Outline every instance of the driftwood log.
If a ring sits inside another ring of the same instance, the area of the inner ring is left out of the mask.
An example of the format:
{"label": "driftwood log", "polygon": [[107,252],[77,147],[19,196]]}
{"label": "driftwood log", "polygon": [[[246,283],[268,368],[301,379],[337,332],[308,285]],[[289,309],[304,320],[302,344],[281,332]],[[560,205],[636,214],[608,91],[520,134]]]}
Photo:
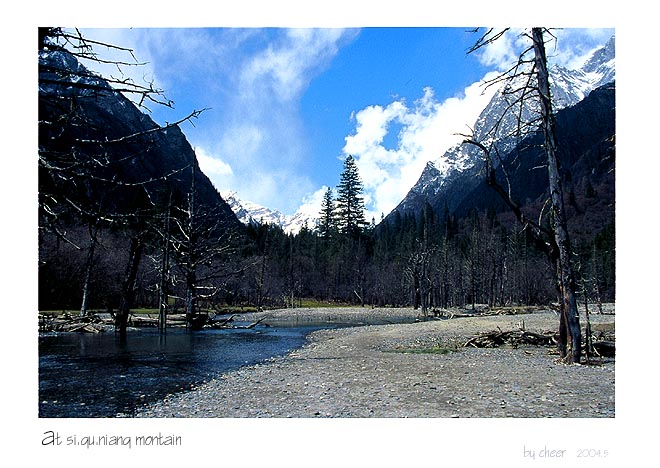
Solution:
{"label": "driftwood log", "polygon": [[593,345],[594,350],[597,355],[603,357],[611,357],[611,358],[615,357],[615,341],[595,341]]}
{"label": "driftwood log", "polygon": [[245,326],[236,326],[232,328],[246,329],[250,329],[253,328],[260,323],[266,318],[264,317],[254,322],[249,324]]}
{"label": "driftwood log", "polygon": [[208,321],[207,326],[210,328],[219,329],[226,328],[230,327],[229,323],[233,322],[233,320],[236,315],[237,314],[234,314],[230,316],[230,317],[222,319],[213,318]]}

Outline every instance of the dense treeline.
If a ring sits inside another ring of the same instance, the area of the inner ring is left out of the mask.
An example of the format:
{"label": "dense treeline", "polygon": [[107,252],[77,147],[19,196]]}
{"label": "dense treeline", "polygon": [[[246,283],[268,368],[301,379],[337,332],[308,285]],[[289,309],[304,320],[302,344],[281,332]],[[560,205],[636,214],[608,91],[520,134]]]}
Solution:
{"label": "dense treeline", "polygon": [[[197,269],[196,302],[199,309],[220,310],[228,306],[275,307],[299,306],[309,299],[331,302],[381,306],[413,306],[425,310],[455,306],[529,304],[546,304],[557,300],[553,271],[546,255],[537,249],[531,238],[503,213],[473,211],[469,216],[459,219],[447,212],[436,214],[428,204],[419,216],[395,214],[391,222],[366,225],[357,232],[352,228],[343,231],[334,223],[325,231],[305,227],[296,235],[285,233],[279,226],[252,224],[231,238],[210,231],[211,237],[197,240],[207,245],[200,253],[203,259]],[[85,251],[75,248],[77,238],[82,244],[88,237],[87,228],[80,226],[69,230],[69,242],[64,242],[55,235],[43,235],[40,247],[40,309],[79,309],[86,261]],[[131,243],[131,230],[108,227],[99,230],[96,236],[98,244],[90,285],[89,308],[105,310],[118,307]],[[574,250],[580,285],[590,301],[612,301],[614,297],[614,225],[613,221],[590,237],[580,236]],[[165,218],[161,215],[148,223],[151,227],[136,278],[134,304],[139,307],[158,308],[162,286],[163,240],[160,230]],[[186,305],[186,256],[170,257],[168,283],[170,312],[184,312]],[[182,225],[181,218],[171,223]]]}
{"label": "dense treeline", "polygon": [[[492,213],[473,212],[471,216],[459,220],[434,213],[428,206],[423,216],[397,217],[396,222],[366,229],[358,236],[347,236],[339,233],[329,238],[320,236],[318,232],[304,229],[297,235],[286,234],[277,226],[249,226],[248,231],[251,247],[251,272],[237,281],[234,288],[240,301],[248,304],[272,306],[297,306],[305,297],[324,301],[381,306],[414,306],[423,310],[480,304],[499,305],[526,304],[545,304],[556,301],[557,293],[554,283],[554,274],[546,255],[537,249],[527,233],[513,224],[504,224]],[[614,232],[611,224],[590,241],[581,242],[575,256],[576,264],[580,264],[580,286],[585,289],[589,301],[612,301],[614,297]]]}
{"label": "dense treeline", "polygon": [[[243,245],[204,265],[204,271],[214,271],[216,278],[199,284],[208,294],[200,294],[200,305],[216,307],[243,305],[262,307],[296,306],[303,299],[383,306],[411,305],[423,308],[471,305],[542,304],[557,300],[549,261],[518,228],[501,224],[493,214],[477,213],[463,220],[445,219],[429,211],[419,219],[409,216],[352,237],[339,234],[330,238],[321,237],[318,232],[303,228],[298,235],[286,234],[278,226],[250,225],[243,236]],[[84,280],[86,253],[54,236],[42,236],[39,296],[41,309],[79,309]],[[118,308],[131,237],[128,232],[105,229],[96,236],[99,244],[91,279],[89,305],[92,309]],[[576,260],[580,265],[581,280],[591,301],[610,301],[614,299],[614,227],[610,224],[590,242],[582,242],[576,250]],[[135,288],[135,305],[158,309],[161,259],[155,236],[140,265]],[[170,287],[173,310],[183,312],[185,299],[184,265],[173,269]],[[80,227],[69,232],[73,240],[78,237],[83,241],[87,235],[85,228]]]}

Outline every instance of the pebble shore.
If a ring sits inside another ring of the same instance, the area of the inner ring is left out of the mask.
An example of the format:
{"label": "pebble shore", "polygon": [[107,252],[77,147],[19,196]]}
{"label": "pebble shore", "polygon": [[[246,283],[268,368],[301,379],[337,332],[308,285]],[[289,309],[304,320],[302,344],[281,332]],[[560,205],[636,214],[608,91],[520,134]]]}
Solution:
{"label": "pebble shore", "polygon": [[[481,316],[414,322],[418,312],[410,309],[335,308],[331,309],[294,309],[250,314],[245,320],[264,319],[264,323],[283,321],[322,320],[359,323],[363,320],[378,320],[381,324],[316,331],[310,335],[307,344],[285,356],[230,372],[186,392],[171,395],[138,411],[136,417],[159,418],[493,418],[613,418],[615,414],[615,359],[604,359],[584,365],[568,365],[560,362],[554,348],[530,346],[483,349],[461,347],[462,343],[479,332],[517,329],[523,325],[527,331],[546,333],[556,329],[559,320],[553,311],[536,311],[526,314]],[[592,315],[592,323],[614,323],[614,315]],[[387,323],[404,320],[411,323]]]}

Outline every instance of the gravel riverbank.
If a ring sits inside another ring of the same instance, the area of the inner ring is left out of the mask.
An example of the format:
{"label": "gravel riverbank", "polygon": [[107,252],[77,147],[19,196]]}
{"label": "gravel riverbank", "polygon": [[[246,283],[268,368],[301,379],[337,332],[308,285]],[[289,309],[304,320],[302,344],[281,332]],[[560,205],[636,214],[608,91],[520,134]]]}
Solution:
{"label": "gravel riverbank", "polygon": [[[554,348],[529,346],[482,349],[460,347],[471,337],[480,332],[496,330],[516,330],[523,326],[525,330],[542,333],[556,330],[558,319],[553,311],[537,311],[525,314],[466,317],[413,323],[417,312],[410,309],[299,309],[263,312],[246,316],[245,320],[263,319],[264,324],[281,321],[324,320],[359,323],[376,319],[384,324],[316,331],[311,334],[306,345],[288,355],[230,372],[187,392],[172,395],[137,412],[136,417],[238,417],[242,418],[287,417],[301,418],[322,417],[364,418],[369,417],[434,417],[438,418],[513,417],[615,417],[615,364],[613,358],[586,365],[567,365],[559,362]],[[592,324],[614,324],[614,315],[593,315]],[[387,323],[405,319],[412,323]]]}

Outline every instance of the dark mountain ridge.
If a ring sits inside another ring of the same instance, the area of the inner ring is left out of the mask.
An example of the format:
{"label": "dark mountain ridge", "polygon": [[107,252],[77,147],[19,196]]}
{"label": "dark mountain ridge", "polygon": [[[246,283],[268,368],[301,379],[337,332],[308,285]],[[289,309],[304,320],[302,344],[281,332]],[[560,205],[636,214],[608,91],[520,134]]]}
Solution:
{"label": "dark mountain ridge", "polygon": [[[244,228],[205,174],[201,171],[194,151],[178,125],[159,126],[124,95],[111,87],[108,82],[82,66],[73,55],[63,50],[45,48],[39,51],[39,158],[38,173],[39,205],[39,306],[41,310],[82,308],[118,308],[140,290],[136,302],[157,307],[159,282],[164,280],[155,271],[168,271],[176,266],[178,278],[184,277],[186,268],[190,271],[189,282],[195,289],[200,258],[206,260]],[[169,286],[181,297],[186,296],[179,281],[172,280]],[[154,260],[159,255],[166,259],[167,267]],[[176,260],[169,261],[170,252],[178,255]]]}
{"label": "dark mountain ridge", "polygon": [[[615,84],[611,83],[594,91],[584,100],[575,105],[558,112],[556,116],[556,128],[559,147],[560,170],[565,184],[565,194],[584,192],[589,184],[594,188],[613,176],[614,165],[615,105]],[[543,146],[543,134],[536,133],[524,140],[505,156],[504,164],[510,178],[513,197],[522,205],[545,200],[547,196],[548,175],[545,166],[545,154]],[[467,177],[474,177],[478,181],[476,186],[466,193],[454,207],[453,213],[462,217],[473,208],[483,210],[491,208],[501,212],[505,207],[477,173],[482,168],[478,166]],[[457,191],[464,183],[461,177],[448,185],[446,191]],[[504,180],[503,169],[499,166],[496,170],[500,181]],[[438,197],[430,203],[436,207],[443,202],[442,197]]]}
{"label": "dark mountain ridge", "polygon": [[[476,145],[459,144],[451,148],[438,158],[427,164],[418,180],[394,211],[399,212],[398,216],[418,215],[426,203],[442,196],[447,209],[453,212],[461,204],[467,193],[476,188],[479,179],[474,177],[466,177],[466,173],[475,175],[479,169],[483,155]],[[520,92],[525,86],[526,75],[521,74],[502,84],[472,126],[474,130],[473,139],[487,146],[496,147],[499,154],[504,156],[518,147],[522,149],[521,140],[535,130],[519,123],[533,122],[539,117],[538,99],[523,99],[512,108],[512,103],[521,98]],[[594,51],[586,62],[580,68],[570,69],[557,65],[550,66],[550,82],[555,112],[577,104],[588,96],[591,91],[614,82],[615,78],[615,39],[613,35],[606,44]],[[455,178],[461,182],[454,183]]]}
{"label": "dark mountain ridge", "polygon": [[[565,183],[564,191],[573,229],[587,234],[594,228],[599,230],[613,221],[614,211],[615,123],[615,84],[611,83],[595,90],[577,104],[559,111],[556,115],[556,127],[559,144],[560,169]],[[484,164],[479,163],[450,178],[444,179],[442,185],[438,185],[434,193],[428,191],[409,194],[407,209],[398,215],[422,216],[424,204],[428,203],[436,214],[446,213],[458,219],[464,218],[475,210],[481,212],[490,211],[506,215],[508,208],[498,195],[489,187],[481,174]],[[547,197],[548,176],[545,166],[545,157],[542,134],[536,133],[526,138],[504,156],[503,161],[510,180],[513,197],[525,209],[537,212]],[[433,180],[435,167],[429,162],[422,177],[427,185]],[[502,167],[497,167],[497,179],[505,185]],[[393,216],[388,216],[384,221],[392,222]],[[585,229],[585,223],[591,228]]]}
{"label": "dark mountain ridge", "polygon": [[[107,82],[86,69],[69,52],[59,51],[39,51],[39,151],[41,164],[39,178],[40,194],[47,194],[57,201],[75,198],[80,202],[97,203],[103,198],[103,210],[119,214],[132,212],[142,203],[146,208],[171,190],[175,201],[182,204],[193,185],[191,177],[193,173],[197,203],[213,208],[229,227],[236,227],[240,225],[234,214],[207,177],[200,169],[193,149],[178,125],[161,127],[120,92],[113,90]],[[79,209],[91,209],[80,205]]]}

